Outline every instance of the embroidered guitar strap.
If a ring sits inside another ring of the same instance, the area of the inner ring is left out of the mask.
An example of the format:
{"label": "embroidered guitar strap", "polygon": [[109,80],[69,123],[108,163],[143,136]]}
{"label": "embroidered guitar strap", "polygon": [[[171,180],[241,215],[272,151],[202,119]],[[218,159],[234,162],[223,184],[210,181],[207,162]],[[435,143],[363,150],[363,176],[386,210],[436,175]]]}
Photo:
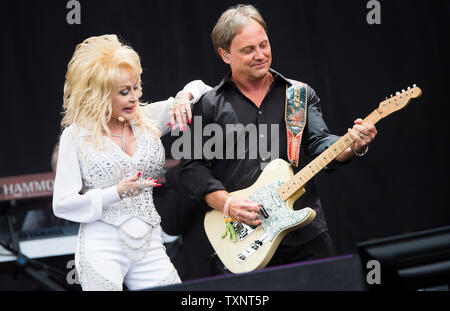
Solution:
{"label": "embroidered guitar strap", "polygon": [[287,148],[288,158],[291,164],[297,167],[299,164],[299,158],[300,148],[304,127],[306,123],[307,109],[307,85],[302,83],[297,82],[291,86],[286,88],[285,120],[287,131]]}

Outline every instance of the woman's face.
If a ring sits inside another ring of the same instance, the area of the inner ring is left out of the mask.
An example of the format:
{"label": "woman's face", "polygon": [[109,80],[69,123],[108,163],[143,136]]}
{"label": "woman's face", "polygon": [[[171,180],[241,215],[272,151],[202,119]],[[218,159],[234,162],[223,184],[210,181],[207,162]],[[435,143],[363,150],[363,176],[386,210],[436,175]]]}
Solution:
{"label": "woman's face", "polygon": [[118,119],[122,118],[126,121],[132,121],[136,116],[139,97],[138,82],[131,70],[121,69],[117,80],[118,90],[113,94],[112,101],[112,118]]}

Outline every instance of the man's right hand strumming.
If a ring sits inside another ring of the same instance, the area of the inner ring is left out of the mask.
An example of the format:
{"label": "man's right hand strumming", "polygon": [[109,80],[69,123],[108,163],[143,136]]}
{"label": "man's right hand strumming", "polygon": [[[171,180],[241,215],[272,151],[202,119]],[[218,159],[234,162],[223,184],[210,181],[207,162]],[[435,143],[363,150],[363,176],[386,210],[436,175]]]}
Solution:
{"label": "man's right hand strumming", "polygon": [[[227,214],[223,216],[230,216],[235,220],[250,226],[259,226],[262,222],[258,217],[258,213],[260,209],[261,204],[254,202],[247,198],[233,198],[229,204]],[[215,209],[219,210],[224,213],[225,204],[230,196],[227,191],[222,190],[210,193],[204,196],[205,202],[211,207]]]}

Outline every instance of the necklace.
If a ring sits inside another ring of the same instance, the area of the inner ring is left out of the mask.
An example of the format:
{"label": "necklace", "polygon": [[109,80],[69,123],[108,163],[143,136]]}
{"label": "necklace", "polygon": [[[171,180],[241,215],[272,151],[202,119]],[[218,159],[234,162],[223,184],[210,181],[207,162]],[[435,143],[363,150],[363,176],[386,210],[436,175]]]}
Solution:
{"label": "necklace", "polygon": [[121,139],[122,149],[125,153],[125,141],[124,137],[125,127],[125,122],[123,122],[123,128],[122,135],[114,134],[110,134],[114,137],[117,137]]}

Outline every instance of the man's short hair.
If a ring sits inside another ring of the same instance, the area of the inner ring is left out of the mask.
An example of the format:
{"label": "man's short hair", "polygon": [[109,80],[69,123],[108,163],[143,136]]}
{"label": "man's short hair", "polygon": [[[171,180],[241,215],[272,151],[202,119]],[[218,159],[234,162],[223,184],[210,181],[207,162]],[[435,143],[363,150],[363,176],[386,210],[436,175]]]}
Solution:
{"label": "man's short hair", "polygon": [[251,19],[260,24],[267,33],[267,26],[259,11],[253,6],[240,4],[226,10],[219,18],[212,32],[211,37],[214,48],[217,54],[219,47],[229,52],[232,41],[236,35],[238,35]]}

